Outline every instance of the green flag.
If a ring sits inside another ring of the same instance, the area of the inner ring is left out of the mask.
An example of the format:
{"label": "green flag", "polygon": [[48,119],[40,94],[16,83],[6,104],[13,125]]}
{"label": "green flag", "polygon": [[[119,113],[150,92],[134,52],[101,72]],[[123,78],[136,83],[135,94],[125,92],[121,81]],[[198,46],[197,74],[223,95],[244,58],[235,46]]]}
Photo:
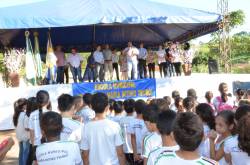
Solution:
{"label": "green flag", "polygon": [[40,80],[38,81],[42,80],[42,65],[40,53],[39,48],[38,33],[39,32],[34,32],[34,44],[35,42],[34,46],[35,46],[34,52],[35,60],[35,64],[37,76],[37,80]]}
{"label": "green flag", "polygon": [[35,85],[36,83],[36,72],[34,59],[32,47],[31,42],[29,38],[29,32],[27,31],[25,32],[26,40],[26,46],[25,63],[26,79],[26,80],[28,83],[29,84]]}

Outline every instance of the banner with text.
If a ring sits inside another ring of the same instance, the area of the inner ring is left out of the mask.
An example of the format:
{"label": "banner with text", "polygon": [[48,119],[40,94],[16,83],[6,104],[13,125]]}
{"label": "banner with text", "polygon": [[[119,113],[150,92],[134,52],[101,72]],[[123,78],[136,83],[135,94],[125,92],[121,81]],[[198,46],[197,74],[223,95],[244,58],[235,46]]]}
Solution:
{"label": "banner with text", "polygon": [[140,98],[148,98],[155,97],[156,95],[156,83],[155,79],[144,79],[142,80],[136,80],[124,81],[106,82],[86,83],[72,84],[73,91],[73,95],[82,95],[86,93],[92,93],[101,92],[107,94],[109,98],[116,99]]}

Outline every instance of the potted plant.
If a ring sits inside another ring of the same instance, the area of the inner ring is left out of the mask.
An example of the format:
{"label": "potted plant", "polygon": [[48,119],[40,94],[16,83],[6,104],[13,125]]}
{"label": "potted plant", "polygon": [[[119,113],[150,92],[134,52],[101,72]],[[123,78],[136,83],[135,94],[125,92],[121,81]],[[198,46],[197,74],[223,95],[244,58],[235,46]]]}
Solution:
{"label": "potted plant", "polygon": [[5,50],[4,57],[4,63],[8,73],[8,80],[10,80],[10,86],[13,87],[18,87],[20,83],[20,78],[19,74],[24,62],[25,52],[25,50],[23,49],[16,49],[12,48],[14,49],[10,49],[6,51]]}

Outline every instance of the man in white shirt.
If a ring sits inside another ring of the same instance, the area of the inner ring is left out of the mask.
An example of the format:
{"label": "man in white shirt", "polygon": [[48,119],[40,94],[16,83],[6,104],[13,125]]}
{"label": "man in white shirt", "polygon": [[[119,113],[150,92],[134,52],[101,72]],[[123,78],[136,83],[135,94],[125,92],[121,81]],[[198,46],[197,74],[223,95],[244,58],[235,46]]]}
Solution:
{"label": "man in white shirt", "polygon": [[94,51],[93,55],[95,62],[95,70],[96,68],[95,75],[95,81],[103,81],[103,76],[104,60],[103,53],[101,51],[101,47],[102,46],[98,45],[95,52]]}
{"label": "man in white shirt", "polygon": [[108,111],[109,107],[108,98],[104,93],[95,93],[92,97],[91,105],[96,114],[95,118],[90,122],[85,125],[84,130],[82,142],[80,147],[83,152],[83,156],[84,164],[86,165],[90,164],[91,165],[125,165],[125,157],[123,151],[123,140],[119,124],[108,119],[106,119],[106,115]]}
{"label": "man in white shirt", "polygon": [[123,50],[123,55],[124,53],[127,57],[128,73],[128,78],[129,80],[133,79],[137,79],[137,75],[138,71],[137,68],[138,60],[137,62],[137,57],[139,53],[139,50],[135,47],[132,45],[132,42],[128,42],[128,47]]}
{"label": "man in white shirt", "polygon": [[72,48],[71,50],[71,54],[69,56],[67,60],[67,62],[70,66],[70,69],[73,77],[74,83],[77,83],[77,78],[78,76],[78,80],[81,82],[83,81],[81,73],[81,67],[83,59],[77,52],[76,48]]}
{"label": "man in white shirt", "polygon": [[104,69],[105,75],[104,77],[106,81],[108,80],[112,80],[113,76],[113,72],[112,57],[112,51],[110,49],[108,44],[106,44],[105,47],[104,51],[103,49],[104,64]]}
{"label": "man in white shirt", "polygon": [[142,42],[140,45],[138,58],[139,64],[139,73],[140,79],[147,78],[147,72],[146,63],[147,55],[148,55],[147,51],[144,47],[144,45]]}

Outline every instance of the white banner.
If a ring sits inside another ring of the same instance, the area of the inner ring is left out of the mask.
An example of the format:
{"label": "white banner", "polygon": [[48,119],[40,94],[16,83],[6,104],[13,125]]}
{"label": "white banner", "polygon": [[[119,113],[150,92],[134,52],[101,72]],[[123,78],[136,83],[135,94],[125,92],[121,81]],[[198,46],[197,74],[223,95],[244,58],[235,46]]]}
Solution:
{"label": "white banner", "polygon": [[0,110],[0,130],[3,130],[14,129],[14,126],[12,121],[12,117],[14,113],[14,109],[13,104],[17,99],[22,98],[28,98],[34,96],[36,96],[37,91],[41,90],[45,90],[49,92],[50,96],[50,99],[52,103],[52,109],[56,111],[57,109],[57,97],[63,93],[71,94],[72,96],[72,85],[70,84],[64,84],[62,85],[49,85],[43,86],[15,88],[1,88],[0,91],[1,95]]}

